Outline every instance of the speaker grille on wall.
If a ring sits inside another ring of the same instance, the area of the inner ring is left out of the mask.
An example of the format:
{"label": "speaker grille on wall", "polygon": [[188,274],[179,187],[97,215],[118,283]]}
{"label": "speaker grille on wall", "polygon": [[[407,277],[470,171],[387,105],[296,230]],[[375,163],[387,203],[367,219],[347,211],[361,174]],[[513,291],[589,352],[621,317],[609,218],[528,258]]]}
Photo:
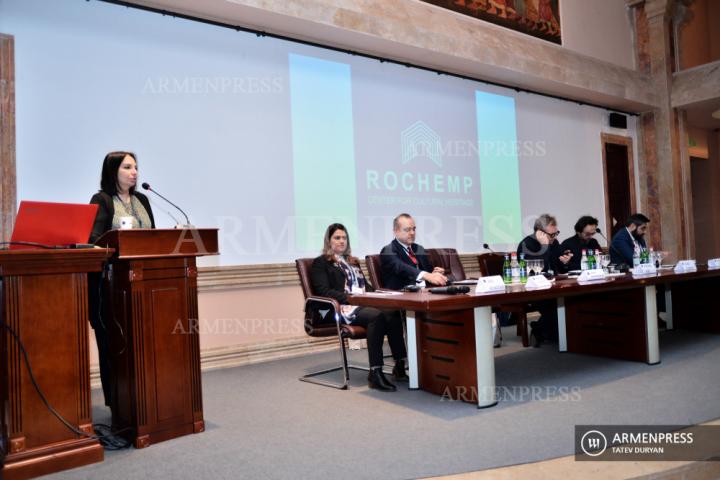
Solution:
{"label": "speaker grille on wall", "polygon": [[616,113],[609,113],[609,126],[614,128],[627,129],[627,116],[622,114]]}

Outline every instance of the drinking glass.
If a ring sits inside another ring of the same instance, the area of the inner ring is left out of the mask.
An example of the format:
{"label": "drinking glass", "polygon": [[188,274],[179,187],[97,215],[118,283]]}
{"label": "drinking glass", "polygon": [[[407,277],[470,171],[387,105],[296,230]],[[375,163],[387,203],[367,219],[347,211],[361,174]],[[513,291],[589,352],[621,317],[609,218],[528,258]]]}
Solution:
{"label": "drinking glass", "polygon": [[600,263],[603,269],[607,274],[608,272],[608,266],[610,263],[610,255],[606,254],[600,254],[599,257]]}

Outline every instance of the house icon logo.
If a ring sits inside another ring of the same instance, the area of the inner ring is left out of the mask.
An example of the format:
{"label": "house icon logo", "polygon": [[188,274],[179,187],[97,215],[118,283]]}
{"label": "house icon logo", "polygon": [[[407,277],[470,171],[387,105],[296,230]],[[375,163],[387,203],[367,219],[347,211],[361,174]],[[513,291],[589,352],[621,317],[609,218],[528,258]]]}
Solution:
{"label": "house icon logo", "polygon": [[417,121],[409,127],[401,131],[402,161],[403,165],[407,164],[415,158],[420,157],[424,157],[428,158],[439,167],[442,167],[441,148],[441,137],[425,123],[421,121]]}

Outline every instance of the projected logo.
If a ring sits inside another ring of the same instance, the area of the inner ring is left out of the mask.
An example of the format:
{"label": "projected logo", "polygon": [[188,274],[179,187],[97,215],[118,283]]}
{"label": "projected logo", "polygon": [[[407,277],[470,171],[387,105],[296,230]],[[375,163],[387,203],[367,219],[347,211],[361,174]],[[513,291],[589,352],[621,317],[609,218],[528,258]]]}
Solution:
{"label": "projected logo", "polygon": [[407,164],[415,158],[420,157],[424,157],[428,158],[439,167],[442,167],[441,148],[441,137],[425,123],[421,121],[417,121],[412,125],[401,132],[402,160],[403,165]]}
{"label": "projected logo", "polygon": [[476,183],[470,169],[464,168],[460,162],[443,162],[443,156],[448,154],[443,148],[441,136],[422,121],[417,121],[400,132],[402,154],[399,169],[366,169],[366,191],[372,195],[368,199],[369,204],[398,205],[473,206]]}

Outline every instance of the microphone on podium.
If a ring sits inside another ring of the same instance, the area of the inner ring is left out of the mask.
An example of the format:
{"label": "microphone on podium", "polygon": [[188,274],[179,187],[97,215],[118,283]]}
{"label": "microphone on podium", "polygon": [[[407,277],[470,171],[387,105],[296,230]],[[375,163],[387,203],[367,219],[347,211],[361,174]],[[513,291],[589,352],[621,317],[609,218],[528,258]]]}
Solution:
{"label": "microphone on podium", "polygon": [[178,224],[175,228],[193,228],[193,225],[190,224],[189,219],[186,213],[178,206],[159,193],[153,189],[151,187],[147,182],[142,183],[142,188],[146,190],[150,191],[161,198],[174,207],[183,214],[186,220],[186,224],[182,225]]}
{"label": "microphone on podium", "polygon": [[483,246],[483,248],[488,250],[492,253],[498,253],[491,248],[490,247],[487,243],[484,243]]}

